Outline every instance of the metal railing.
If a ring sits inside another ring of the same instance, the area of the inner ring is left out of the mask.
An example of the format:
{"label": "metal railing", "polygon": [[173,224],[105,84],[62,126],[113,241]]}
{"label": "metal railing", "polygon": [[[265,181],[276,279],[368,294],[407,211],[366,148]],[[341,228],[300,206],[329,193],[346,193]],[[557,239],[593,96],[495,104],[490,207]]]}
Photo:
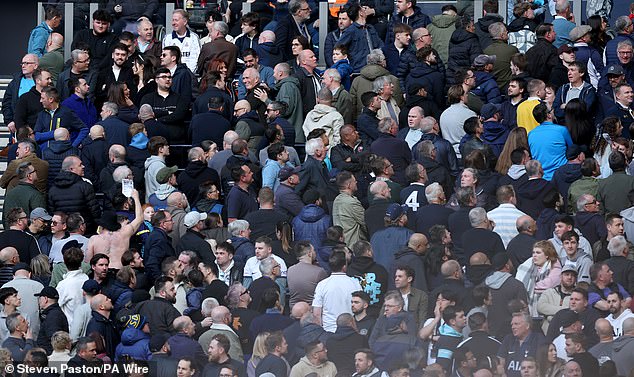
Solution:
{"label": "metal railing", "polygon": [[[330,30],[328,30],[329,2],[319,2],[319,46],[324,46],[326,37]],[[64,43],[64,53],[66,60],[70,57],[72,38],[67,37],[74,35],[74,27],[73,22],[64,22],[64,29],[65,36]],[[165,3],[166,16],[165,29],[166,33],[172,33],[172,28],[171,23],[169,18],[175,8],[175,3]],[[577,24],[580,24],[582,17],[582,0],[571,0],[573,11]],[[499,13],[506,21],[508,7],[513,5],[515,0],[499,0]],[[64,20],[73,20],[74,11],[73,7],[74,3],[64,3]],[[483,0],[474,0],[474,20],[477,21],[482,15]],[[43,2],[38,2],[38,12],[37,17],[39,25],[44,19],[44,11]],[[98,3],[90,3],[89,25],[92,25],[92,15],[98,8]],[[325,61],[323,48],[319,48],[319,66],[325,66]],[[439,0],[419,0],[417,4],[439,4]],[[243,14],[251,11],[251,3],[245,2],[242,4],[243,10]],[[456,3],[455,1],[442,2],[442,4]]]}

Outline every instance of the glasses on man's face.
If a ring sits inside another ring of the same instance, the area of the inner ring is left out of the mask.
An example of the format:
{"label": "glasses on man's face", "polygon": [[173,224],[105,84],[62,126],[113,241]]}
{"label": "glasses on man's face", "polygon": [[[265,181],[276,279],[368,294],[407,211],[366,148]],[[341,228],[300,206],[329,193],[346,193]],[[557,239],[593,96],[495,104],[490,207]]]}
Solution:
{"label": "glasses on man's face", "polygon": [[60,225],[62,224],[61,222],[53,221],[52,220],[51,225],[54,226]]}
{"label": "glasses on man's face", "polygon": [[35,62],[25,61],[23,61],[22,63],[21,61],[21,65],[27,65],[36,64]]}
{"label": "glasses on man's face", "polygon": [[244,291],[239,295],[242,296],[246,294],[249,294],[250,293],[249,290],[246,290]]}
{"label": "glasses on man's face", "polygon": [[311,10],[311,8],[309,7],[305,7],[307,8],[300,8],[300,12],[301,11],[307,12],[306,11],[310,12]]}
{"label": "glasses on man's face", "polygon": [[166,75],[162,76],[157,76],[158,79],[172,80],[172,76],[169,76]]}

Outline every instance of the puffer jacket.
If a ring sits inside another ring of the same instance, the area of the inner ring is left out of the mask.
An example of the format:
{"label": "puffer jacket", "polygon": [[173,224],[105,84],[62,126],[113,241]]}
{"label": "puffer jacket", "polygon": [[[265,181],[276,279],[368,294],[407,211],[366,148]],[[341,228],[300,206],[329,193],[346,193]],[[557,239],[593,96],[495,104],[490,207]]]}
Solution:
{"label": "puffer jacket", "polygon": [[478,37],[480,45],[483,50],[487,48],[493,41],[491,35],[489,34],[488,27],[492,24],[496,22],[500,22],[504,23],[503,17],[497,14],[490,13],[486,15],[478,20],[475,24],[475,33]]}
{"label": "puffer jacket", "polygon": [[598,240],[607,238],[607,230],[603,216],[597,213],[584,211],[578,211],[574,217],[575,225],[581,232],[591,245],[594,245]]}
{"label": "puffer jacket", "polygon": [[150,339],[150,335],[136,328],[131,327],[124,330],[121,335],[121,343],[117,345],[115,352],[115,361],[120,361],[127,357],[137,360],[150,360],[152,357],[152,353],[149,346]]}
{"label": "puffer jacket", "polygon": [[455,25],[457,17],[458,16],[441,14],[433,17],[431,23],[426,27],[432,36],[432,47],[439,52],[439,56],[443,62],[448,62],[448,50],[449,42],[453,33],[456,29]]}
{"label": "puffer jacket", "polygon": [[336,69],[341,77],[341,85],[348,91],[349,91],[352,83],[351,78],[351,74],[353,73],[353,69],[348,59],[342,59],[332,65],[331,68]]}
{"label": "puffer jacket", "polygon": [[313,129],[321,128],[325,130],[331,146],[339,144],[340,137],[339,130],[344,124],[343,116],[337,111],[337,109],[331,106],[322,104],[316,104],[314,108],[308,113],[304,122],[303,127],[304,135],[307,136]]}
{"label": "puffer jacket", "polygon": [[396,100],[398,107],[402,106],[404,102],[403,93],[397,77],[393,75],[385,68],[379,65],[374,64],[372,65],[367,65],[361,69],[360,74],[353,82],[350,91],[352,98],[353,106],[355,110],[353,114],[359,114],[363,107],[361,100],[362,94],[371,91],[374,80],[382,76],[387,76],[390,78],[390,82],[394,85],[394,92],[392,97]]}
{"label": "puffer jacket", "polygon": [[418,84],[422,84],[428,92],[428,97],[431,97],[438,107],[443,107],[444,98],[445,76],[437,68],[437,66],[431,66],[425,63],[416,62],[418,63],[409,73],[406,80],[406,87],[408,92],[411,85],[415,83]]}
{"label": "puffer jacket", "polygon": [[449,54],[448,61],[447,78],[450,83],[454,82],[453,75],[461,68],[466,68],[471,66],[475,58],[483,52],[479,42],[477,35],[469,32],[464,29],[456,29],[451,36],[449,43],[448,54]]}
{"label": "puffer jacket", "polygon": [[220,187],[220,178],[216,170],[208,167],[207,164],[201,161],[190,161],[184,171],[178,175],[177,180],[179,190],[185,194],[189,203],[194,203],[197,199],[199,191],[199,187],[203,182],[210,181],[218,188]]}
{"label": "puffer jacket", "polygon": [[492,121],[487,121],[483,123],[484,132],[481,136],[482,141],[486,144],[490,146],[492,150],[496,157],[499,157],[500,154],[508,137],[510,129],[501,123]]}
{"label": "puffer jacket", "polygon": [[476,86],[471,92],[476,95],[485,103],[492,103],[497,104],[502,102],[502,96],[494,76],[490,73],[482,71],[473,71],[476,79]]}
{"label": "puffer jacket", "polygon": [[[414,46],[410,45],[406,50],[402,52],[398,66],[396,77],[400,80],[401,88],[407,88],[406,80],[411,71],[421,64],[416,57],[416,53],[417,51]],[[436,60],[437,64],[431,67],[435,68],[444,78],[446,73],[445,60],[441,59],[437,51],[433,49],[433,51],[436,56]],[[444,108],[444,102],[438,106]]]}
{"label": "puffer jacket", "polygon": [[235,263],[245,266],[246,262],[250,257],[255,256],[255,252],[254,245],[248,238],[232,236],[230,240],[235,249],[234,259]]}
{"label": "puffer jacket", "polygon": [[70,155],[79,156],[79,150],[71,144],[70,140],[54,140],[49,143],[49,148],[43,150],[41,158],[49,163],[48,183],[48,187],[50,187],[61,170],[63,160]]}
{"label": "puffer jacket", "polygon": [[107,291],[107,296],[111,299],[114,306],[113,312],[116,313],[123,309],[126,304],[130,302],[132,297],[133,289],[121,282],[122,281],[117,280],[113,284]]}
{"label": "puffer jacket", "polygon": [[101,210],[95,196],[93,185],[85,181],[81,176],[69,171],[61,171],[55,179],[52,186],[49,190],[48,197],[48,201],[49,213],[60,211],[67,213],[79,212],[83,216],[88,230],[92,231],[96,229],[96,220],[101,217]]}
{"label": "puffer jacket", "polygon": [[527,70],[531,77],[547,82],[549,81],[550,74],[554,67],[559,64],[557,49],[554,45],[543,38],[538,38],[536,43],[525,53],[528,63]]}
{"label": "puffer jacket", "polygon": [[322,246],[322,240],[326,239],[326,231],[331,225],[331,219],[324,209],[314,204],[309,204],[302,208],[299,214],[292,220],[292,224],[295,237],[296,240],[309,240],[316,250],[318,248]]}

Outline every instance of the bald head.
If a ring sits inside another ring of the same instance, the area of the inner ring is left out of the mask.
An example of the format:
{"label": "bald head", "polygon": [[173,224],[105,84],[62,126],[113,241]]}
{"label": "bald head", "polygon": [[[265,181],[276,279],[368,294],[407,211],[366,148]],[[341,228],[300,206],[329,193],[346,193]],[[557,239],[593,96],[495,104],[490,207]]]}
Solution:
{"label": "bald head", "polygon": [[14,264],[18,262],[19,260],[19,255],[17,249],[13,247],[9,246],[0,250],[0,261],[4,264]]}
{"label": "bald head", "polygon": [[490,264],[489,257],[488,259],[487,255],[481,252],[476,252],[470,257],[469,264],[472,266],[481,265],[485,265]]}
{"label": "bald head", "polygon": [[90,130],[89,135],[92,140],[95,140],[101,138],[105,136],[105,132],[103,126],[99,125],[95,125],[90,128]]}
{"label": "bald head", "polygon": [[419,233],[415,233],[411,235],[408,241],[408,247],[413,248],[411,249],[417,250],[422,247],[428,245],[428,241],[427,237],[423,234]]}
{"label": "bald head", "polygon": [[62,141],[69,140],[70,136],[69,132],[66,128],[60,127],[61,128],[57,128],[54,132],[54,140],[57,141]]}
{"label": "bald head", "polygon": [[276,38],[276,36],[274,32],[270,30],[264,30],[266,31],[262,31],[260,35],[260,39],[263,41],[259,43],[274,42],[275,42]]}
{"label": "bald head", "polygon": [[455,260],[448,260],[441,265],[441,274],[445,277],[450,278],[455,276],[461,269],[461,267],[459,263]]}
{"label": "bald head", "polygon": [[516,228],[519,233],[529,234],[530,235],[534,235],[536,230],[536,223],[531,216],[525,215],[521,215],[516,221]]}
{"label": "bald head", "polygon": [[141,121],[145,121],[150,119],[154,119],[155,115],[152,107],[148,104],[143,104],[139,109],[139,115],[138,113],[139,118]]}
{"label": "bald head", "polygon": [[601,318],[596,320],[595,325],[595,330],[600,339],[612,339],[613,337],[613,328],[609,321],[603,318]]}
{"label": "bald head", "polygon": [[63,35],[59,33],[53,32],[49,38],[49,43],[50,41],[49,47],[49,51],[50,51],[63,47],[64,39]]}
{"label": "bald head", "polygon": [[[246,100],[241,100],[237,101],[234,107],[237,108],[243,107],[247,109],[247,112],[251,111],[251,104]],[[253,70],[255,70],[252,68],[248,68]]]}
{"label": "bald head", "polygon": [[218,306],[214,308],[213,308],[210,316],[213,322],[216,323],[226,323],[230,312],[228,308],[224,306]]}
{"label": "bald head", "polygon": [[293,318],[297,319],[301,319],[302,318],[304,314],[308,313],[311,309],[310,305],[305,302],[301,301],[299,302],[298,302],[292,307],[290,316]]}
{"label": "bald head", "polygon": [[473,373],[473,377],[493,377],[493,375],[491,371],[487,369],[482,369],[478,370]]}
{"label": "bald head", "polygon": [[117,144],[113,144],[109,149],[109,159],[113,162],[119,163],[124,162],[125,162],[126,152],[125,148],[121,145]]}

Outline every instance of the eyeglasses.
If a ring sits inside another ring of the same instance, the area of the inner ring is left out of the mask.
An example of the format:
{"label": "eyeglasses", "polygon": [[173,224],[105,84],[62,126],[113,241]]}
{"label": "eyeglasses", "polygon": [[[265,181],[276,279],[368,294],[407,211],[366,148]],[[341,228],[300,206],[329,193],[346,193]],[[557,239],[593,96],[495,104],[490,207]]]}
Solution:
{"label": "eyeglasses", "polygon": [[172,78],[172,76],[168,76],[165,75],[161,76],[157,76],[157,78],[162,79],[171,80]]}
{"label": "eyeglasses", "polygon": [[240,295],[241,296],[245,295],[246,294],[250,294],[250,291],[248,290],[243,291]]}
{"label": "eyeglasses", "polygon": [[63,224],[62,222],[53,221],[52,220],[51,225],[55,226]]}
{"label": "eyeglasses", "polygon": [[36,64],[35,62],[24,61],[20,63],[22,64],[20,65],[25,65]]}
{"label": "eyeglasses", "polygon": [[633,54],[633,51],[618,51],[618,54],[625,55],[629,55]]}
{"label": "eyeglasses", "polygon": [[83,60],[79,60],[76,61],[74,62],[82,64],[90,62],[90,59],[87,59]]}
{"label": "eyeglasses", "polygon": [[305,8],[300,8],[300,11],[309,11],[310,13],[311,9],[310,7],[309,7]]}

